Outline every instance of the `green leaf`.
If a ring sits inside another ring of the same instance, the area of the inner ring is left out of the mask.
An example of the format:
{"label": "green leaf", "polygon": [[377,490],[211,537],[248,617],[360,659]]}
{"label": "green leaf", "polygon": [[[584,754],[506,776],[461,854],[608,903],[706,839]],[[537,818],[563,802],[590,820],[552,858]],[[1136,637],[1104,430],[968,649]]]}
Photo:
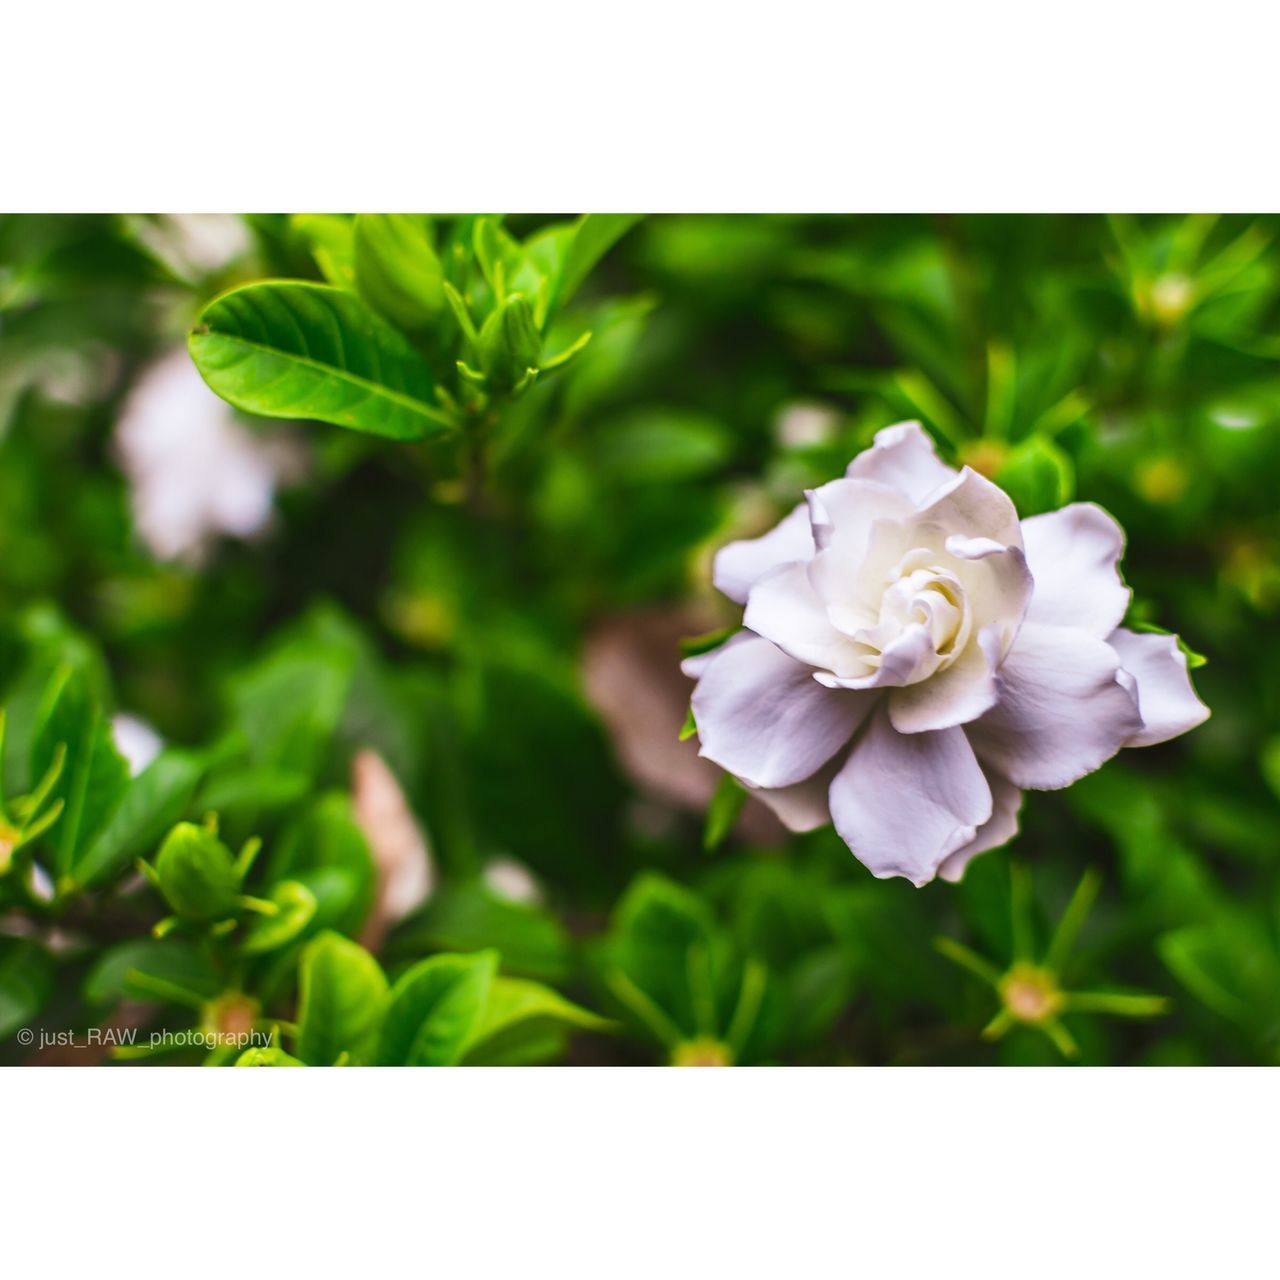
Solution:
{"label": "green leaf", "polygon": [[692,705],[687,708],[685,718],[679,736],[679,741],[683,742],[695,736],[698,732],[693,710]]}
{"label": "green leaf", "polygon": [[1072,500],[1075,487],[1074,467],[1068,455],[1052,439],[1036,435],[1024,441],[1011,451],[995,477],[996,481],[1013,499],[1020,515],[1024,517],[1055,510]]}
{"label": "green leaf", "polygon": [[369,1059],[386,1006],[387,981],[375,958],[363,948],[333,932],[326,932],[307,944],[300,963],[300,994],[296,1051],[301,1058],[312,1065],[331,1065],[345,1052],[353,1062],[363,1062]]}
{"label": "green leaf", "polygon": [[483,883],[473,882],[444,888],[432,896],[422,912],[395,932],[393,943],[397,953],[408,952],[418,954],[434,951],[468,952],[490,946],[500,951],[505,970],[553,982],[567,975],[570,964],[570,938],[562,925],[550,912],[535,905],[510,901],[493,894]]}
{"label": "green leaf", "polygon": [[572,241],[565,254],[559,278],[554,289],[548,314],[567,304],[593,268],[615,243],[642,218],[643,214],[586,214],[578,221]]}
{"label": "green leaf", "polygon": [[60,745],[66,744],[66,759],[59,780],[47,800],[50,804],[62,799],[66,805],[49,838],[55,849],[54,867],[60,880],[70,874],[79,850],[86,848],[119,803],[129,785],[128,765],[115,748],[110,726],[99,701],[90,692],[85,674],[63,666],[54,675],[45,691],[32,749],[31,777],[40,778],[49,767]]}
{"label": "green leaf", "polygon": [[355,289],[355,254],[353,240],[353,221],[350,216],[337,214],[295,214],[290,216],[290,226],[307,241],[318,266],[330,284],[347,289]]}
{"label": "green leaf", "polygon": [[417,440],[449,428],[452,424],[436,405],[431,371],[404,336],[373,312],[361,299],[341,289],[311,283],[282,281],[251,284],[234,289],[207,305],[188,340],[192,357],[209,387],[238,409],[270,417],[317,420],[396,440]]}
{"label": "green leaf", "polygon": [[0,937],[0,1042],[26,1026],[38,1015],[52,993],[54,978],[53,959],[44,948],[27,939]]}
{"label": "green leaf", "polygon": [[125,998],[154,999],[154,992],[133,984],[135,974],[158,979],[169,985],[211,999],[219,993],[220,983],[207,958],[198,948],[183,939],[173,937],[162,939],[146,938],[129,939],[102,952],[85,978],[83,993],[86,1002],[93,1005],[108,1005]]}
{"label": "green leaf", "polygon": [[432,243],[430,219],[422,214],[359,214],[354,223],[354,256],[357,286],[362,297],[376,310],[395,324],[412,331],[428,327],[442,312],[445,305],[442,266]]}
{"label": "green leaf", "polygon": [[178,750],[165,750],[142,773],[130,781],[119,804],[90,844],[75,860],[72,875],[78,885],[86,887],[109,878],[133,859],[149,852],[171,826],[181,818],[191,801],[204,768],[201,758]]}
{"label": "green leaf", "polygon": [[703,836],[703,851],[711,852],[718,848],[735,823],[748,796],[747,791],[733,775],[726,773],[721,777],[708,808]]}
{"label": "green leaf", "polygon": [[548,1044],[548,1033],[566,1029],[604,1031],[612,1025],[609,1021],[569,1001],[553,990],[536,982],[498,976],[491,981],[487,1002],[464,1051],[464,1061],[473,1064],[508,1061],[526,1046]]}
{"label": "green leaf", "polygon": [[412,967],[393,985],[376,1058],[382,1065],[452,1065],[459,1062],[484,1010],[498,961],[497,952],[489,951],[468,955],[436,955]]}
{"label": "green leaf", "polygon": [[277,914],[254,917],[240,949],[245,954],[254,955],[276,950],[297,939],[311,922],[317,912],[317,898],[308,886],[295,880],[285,880],[273,886],[268,899],[278,907]]}
{"label": "green leaf", "polygon": [[644,995],[688,1035],[696,1032],[698,1020],[689,978],[692,964],[709,965],[716,951],[715,929],[709,908],[695,893],[659,875],[647,873],[639,877],[624,896],[615,913],[607,958]]}

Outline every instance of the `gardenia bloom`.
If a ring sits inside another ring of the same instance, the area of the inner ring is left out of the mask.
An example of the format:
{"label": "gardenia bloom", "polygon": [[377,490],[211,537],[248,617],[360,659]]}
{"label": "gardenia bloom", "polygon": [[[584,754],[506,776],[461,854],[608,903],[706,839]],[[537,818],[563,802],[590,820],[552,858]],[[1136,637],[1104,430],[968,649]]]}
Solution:
{"label": "gardenia bloom", "polygon": [[296,477],[302,469],[302,453],[297,443],[276,433],[262,438],[236,420],[235,412],[207,387],[185,349],[177,349],[149,368],[129,396],[117,429],[117,443],[123,467],[129,478],[135,525],[143,541],[157,558],[198,560],[212,540],[221,533],[248,538],[263,529],[271,518],[276,485]]}
{"label": "gardenia bloom", "polygon": [[745,608],[744,631],[684,667],[699,679],[691,700],[703,755],[741,779],[796,832],[830,823],[876,877],[904,876],[921,886],[938,874],[955,881],[973,855],[1005,843],[1015,834],[1022,789],[1062,789],[1100,766],[1121,748],[1163,742],[1201,723],[1209,713],[1191,688],[1185,658],[1172,635],[1136,633],[1119,627],[1131,597],[1117,570],[1124,537],[1114,519],[1094,504],[1079,503],[1020,522],[1007,494],[969,467],[957,472],[942,462],[917,422],[883,429],[841,478],[806,494],[807,500],[764,537],[729,544],[715,558],[715,585]]}

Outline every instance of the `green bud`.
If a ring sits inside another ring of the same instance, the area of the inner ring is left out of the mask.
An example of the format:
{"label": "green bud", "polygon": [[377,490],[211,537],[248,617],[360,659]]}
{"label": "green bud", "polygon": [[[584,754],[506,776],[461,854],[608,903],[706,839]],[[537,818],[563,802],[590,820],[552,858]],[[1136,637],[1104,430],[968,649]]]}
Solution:
{"label": "green bud", "polygon": [[208,921],[228,916],[235,910],[240,887],[240,876],[230,851],[210,830],[185,821],[174,827],[164,841],[156,860],[155,877],[162,894],[175,914],[189,919]]}
{"label": "green bud", "polygon": [[515,388],[526,376],[529,369],[537,367],[541,352],[541,338],[536,326],[531,306],[522,294],[512,294],[505,303],[494,310],[485,321],[479,335],[478,354],[482,371],[495,390],[506,391]]}

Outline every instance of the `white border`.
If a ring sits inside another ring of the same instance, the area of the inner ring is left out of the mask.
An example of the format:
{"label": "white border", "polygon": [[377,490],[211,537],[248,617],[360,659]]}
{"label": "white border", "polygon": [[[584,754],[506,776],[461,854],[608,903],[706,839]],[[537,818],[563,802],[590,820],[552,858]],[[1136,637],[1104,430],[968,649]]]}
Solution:
{"label": "white border", "polygon": [[1072,5],[1005,0],[762,4],[675,0],[608,6],[593,0],[489,0],[485,5],[410,5],[401,0],[208,0],[187,8],[162,0],[48,0],[8,7],[0,32],[6,59],[0,82],[0,209],[196,211],[425,208],[442,212],[488,208],[536,211],[1266,210],[1280,205],[1273,161],[1275,16],[1256,2],[1076,0]]}
{"label": "white border", "polygon": [[2,1077],[8,1099],[0,1178],[6,1225],[6,1260],[14,1274],[36,1274],[169,1270],[188,1276],[252,1274],[628,1277],[969,1277],[1048,1280],[1071,1276],[1249,1277],[1274,1271],[1274,1153],[1280,1139],[1274,1073],[1247,1069],[803,1069],[667,1071],[656,1069],[213,1071],[156,1068],[88,1071],[18,1068]]}

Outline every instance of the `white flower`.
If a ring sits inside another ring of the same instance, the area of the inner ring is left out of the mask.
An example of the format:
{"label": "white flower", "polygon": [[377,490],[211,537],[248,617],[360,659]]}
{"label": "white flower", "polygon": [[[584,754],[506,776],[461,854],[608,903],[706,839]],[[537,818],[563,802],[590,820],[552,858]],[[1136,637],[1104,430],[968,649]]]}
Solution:
{"label": "white flower", "polygon": [[276,485],[300,473],[302,456],[297,443],[278,435],[259,437],[235,420],[234,412],[207,387],[185,349],[177,349],[147,370],[129,397],[116,432],[123,467],[130,480],[134,518],[139,535],[158,559],[198,559],[211,539],[222,533],[247,538],[261,530],[270,519]]}
{"label": "white flower", "polygon": [[129,765],[131,776],[136,776],[145,770],[159,754],[163,747],[163,739],[149,723],[132,714],[121,712],[112,717],[111,726],[116,749]]}
{"label": "white flower", "polygon": [[768,535],[724,547],[715,560],[715,584],[745,607],[744,630],[712,653],[686,662],[686,673],[700,677],[691,699],[703,754],[739,778],[797,832],[830,823],[874,875],[957,879],[973,855],[1004,843],[1015,834],[1022,789],[1061,789],[1097,768],[1123,747],[1160,743],[1201,723],[1209,713],[1191,688],[1185,658],[1172,636],[1119,629],[1131,595],[1117,574],[1124,534],[1099,507],[1084,502],[1020,522],[1007,494],[973,470],[954,471],[936,456],[932,442],[916,422],[883,429],[842,478],[817,488]]}

